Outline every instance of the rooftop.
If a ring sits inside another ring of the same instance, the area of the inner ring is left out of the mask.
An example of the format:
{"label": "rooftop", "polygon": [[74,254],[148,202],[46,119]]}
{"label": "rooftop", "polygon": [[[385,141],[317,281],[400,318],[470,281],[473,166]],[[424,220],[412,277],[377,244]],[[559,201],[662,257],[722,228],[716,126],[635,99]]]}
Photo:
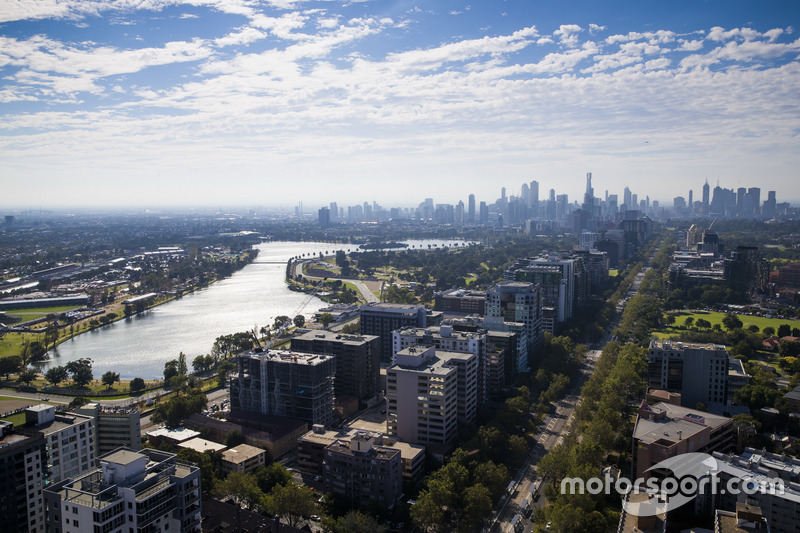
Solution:
{"label": "rooftop", "polygon": [[[730,418],[663,402],[652,406],[644,404],[636,421],[633,437],[643,443],[658,443],[662,445],[669,446],[681,440],[686,439],[708,428],[714,429],[731,422]],[[644,413],[652,413],[656,416],[652,418],[641,415]]]}
{"label": "rooftop", "polygon": [[236,464],[241,463],[266,453],[263,449],[245,444],[240,444],[240,445],[222,452],[222,457],[224,461]]}

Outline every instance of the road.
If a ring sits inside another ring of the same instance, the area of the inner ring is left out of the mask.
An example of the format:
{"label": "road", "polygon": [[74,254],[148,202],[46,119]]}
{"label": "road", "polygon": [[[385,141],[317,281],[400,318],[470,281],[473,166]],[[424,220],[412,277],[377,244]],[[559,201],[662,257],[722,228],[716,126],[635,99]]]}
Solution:
{"label": "road", "polygon": [[[338,279],[344,282],[353,283],[359,291],[362,297],[367,303],[378,302],[381,300],[371,291],[363,281],[356,279],[337,278],[339,277],[330,279]],[[301,275],[308,280],[318,281],[324,278],[303,274],[302,269],[304,264],[316,261],[314,260],[300,260],[293,263],[293,276]]]}
{"label": "road", "polygon": [[[518,472],[513,482],[512,490],[501,503],[499,510],[488,527],[483,531],[504,533],[514,531],[512,522],[518,514],[517,523],[522,525],[519,531],[529,532],[534,530],[534,522],[526,518],[522,504],[529,498],[531,509],[543,506],[545,501],[541,494],[540,481],[536,472],[538,461],[553,448],[561,443],[570,430],[571,421],[575,408],[580,403],[579,392],[591,374],[603,348],[601,348],[589,351],[578,378],[574,382],[566,397],[556,403],[556,411],[545,418],[536,437],[536,443],[524,465]],[[605,346],[611,339],[611,333],[617,325],[628,299],[637,293],[645,274],[649,269],[654,253],[646,262],[617,308],[618,314],[610,323],[606,334],[598,346]]]}

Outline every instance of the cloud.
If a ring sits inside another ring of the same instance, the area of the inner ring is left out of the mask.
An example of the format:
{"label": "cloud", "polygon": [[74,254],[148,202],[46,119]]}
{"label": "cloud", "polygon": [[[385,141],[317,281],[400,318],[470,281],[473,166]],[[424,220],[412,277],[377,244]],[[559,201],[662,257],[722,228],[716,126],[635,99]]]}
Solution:
{"label": "cloud", "polygon": [[583,31],[580,26],[573,24],[568,25],[561,25],[559,29],[553,32],[553,35],[558,38],[561,43],[562,44],[569,47],[577,46],[579,34]]}

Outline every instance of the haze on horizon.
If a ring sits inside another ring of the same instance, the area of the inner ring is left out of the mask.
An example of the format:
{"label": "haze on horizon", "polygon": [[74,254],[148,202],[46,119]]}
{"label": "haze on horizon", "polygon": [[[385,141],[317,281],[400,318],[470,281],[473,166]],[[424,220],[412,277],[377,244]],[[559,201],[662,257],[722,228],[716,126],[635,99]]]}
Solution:
{"label": "haze on horizon", "polygon": [[800,41],[796,33],[799,12],[793,2],[681,1],[655,5],[638,2],[542,4],[518,0],[503,2],[337,2],[333,1],[163,0],[135,3],[106,0],[20,0],[0,9],[0,168],[3,207],[38,208],[93,206],[292,206],[301,201],[310,208],[335,200],[341,207],[374,200],[386,207],[416,205],[426,197],[452,204],[472,193],[480,200],[495,201],[502,187],[515,196],[523,182],[540,181],[540,199],[551,189],[580,201],[590,171],[596,195],[621,194],[624,186],[669,206],[674,196],[699,195],[704,181],[727,188],[752,187],[777,191],[779,201],[800,201],[797,184],[800,165]]}

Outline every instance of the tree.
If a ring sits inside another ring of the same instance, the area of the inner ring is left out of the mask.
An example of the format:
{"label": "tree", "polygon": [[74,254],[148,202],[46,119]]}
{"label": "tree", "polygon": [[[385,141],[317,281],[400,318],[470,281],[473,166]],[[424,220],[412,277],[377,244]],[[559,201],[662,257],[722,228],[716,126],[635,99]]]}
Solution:
{"label": "tree", "polygon": [[276,514],[285,519],[287,524],[292,527],[298,527],[301,521],[308,518],[317,511],[317,503],[315,494],[309,487],[294,482],[290,482],[284,485],[276,485],[267,496],[266,501],[267,508],[272,514]]}
{"label": "tree", "polygon": [[736,314],[728,313],[722,318],[722,323],[725,328],[730,331],[742,328],[743,324]]}
{"label": "tree", "polygon": [[465,489],[463,496],[464,506],[464,516],[466,520],[469,531],[479,531],[482,524],[491,513],[492,509],[492,503],[489,490],[483,484],[478,483]]}
{"label": "tree", "polygon": [[146,385],[144,380],[140,377],[136,377],[131,380],[130,385],[130,392],[135,394],[145,389]]}
{"label": "tree", "polygon": [[[28,362],[39,362],[43,361],[47,359],[46,351],[46,347],[41,345],[38,341],[34,341],[29,344],[28,350]],[[44,336],[47,340],[47,331]]]}
{"label": "tree", "polygon": [[22,383],[29,384],[37,378],[38,373],[35,369],[26,368],[19,372],[18,376],[17,381]]}
{"label": "tree", "polygon": [[84,387],[90,383],[93,379],[92,366],[92,360],[88,358],[83,358],[66,363],[65,368],[70,375],[75,385],[79,387]]}
{"label": "tree", "polygon": [[15,373],[19,371],[21,367],[22,362],[19,356],[11,356],[7,357],[0,358],[0,375],[4,375],[6,380],[8,380],[11,373]]}
{"label": "tree", "polygon": [[179,427],[183,419],[194,413],[198,413],[207,407],[207,398],[205,394],[198,389],[190,389],[187,393],[178,395],[171,398],[167,401],[159,404],[155,409],[151,418],[154,423],[163,423],[169,428]]}
{"label": "tree", "polygon": [[294,317],[293,321],[294,325],[298,328],[302,328],[304,326],[305,322],[305,317],[299,314]]}
{"label": "tree", "polygon": [[108,371],[102,375],[101,380],[103,384],[107,386],[108,389],[111,389],[114,383],[120,381],[120,377],[119,373],[116,373],[112,371]]}
{"label": "tree", "polygon": [[216,495],[224,499],[229,498],[249,509],[255,511],[260,509],[264,495],[260,489],[259,489],[253,474],[233,471],[223,480],[216,484],[214,491]]}
{"label": "tree", "polygon": [[[205,355],[199,355],[193,359],[192,363],[192,367],[195,373],[199,373],[203,372],[209,368],[208,360]],[[213,364],[213,357],[211,360],[211,364]]]}
{"label": "tree", "polygon": [[778,328],[777,336],[781,338],[787,336],[791,336],[791,326],[788,324],[781,324]]}
{"label": "tree", "polygon": [[180,374],[179,369],[179,365],[178,360],[171,360],[166,362],[164,367],[164,371],[163,373],[165,382],[169,382],[171,378],[178,376]]}
{"label": "tree", "polygon": [[228,360],[225,360],[219,364],[217,370],[217,381],[220,386],[226,386],[229,374],[232,371],[236,368],[235,364]]}
{"label": "tree", "polygon": [[60,383],[68,379],[68,374],[66,368],[63,366],[57,366],[51,368],[47,370],[44,376],[47,381],[56,387]]}
{"label": "tree", "polygon": [[385,525],[381,524],[373,517],[358,510],[352,510],[343,516],[338,518],[334,525],[334,529],[335,533],[385,533],[387,529]]}
{"label": "tree", "polygon": [[698,318],[695,323],[695,324],[698,328],[707,329],[711,328],[711,324],[709,321],[702,318]]}
{"label": "tree", "polygon": [[186,355],[180,351],[178,361],[178,371],[179,375],[186,375],[188,372],[188,368],[186,359]]}
{"label": "tree", "polygon": [[323,326],[323,328],[327,329],[328,325],[335,320],[332,314],[327,312],[320,314],[318,320]]}
{"label": "tree", "polygon": [[439,526],[443,526],[444,516],[444,512],[441,506],[438,505],[431,493],[424,489],[419,495],[415,502],[410,509],[411,518],[415,525],[421,529],[424,533],[432,533],[438,530]]}
{"label": "tree", "polygon": [[273,325],[273,329],[279,331],[287,327],[291,324],[291,320],[288,316],[280,315],[275,318]]}
{"label": "tree", "polygon": [[694,318],[691,316],[687,316],[684,322],[685,327],[690,328],[691,328],[694,322]]}
{"label": "tree", "polygon": [[272,491],[273,488],[278,485],[285,485],[292,480],[292,474],[284,467],[279,463],[272,463],[271,465],[259,468],[255,473],[257,482],[261,490],[266,494]]}
{"label": "tree", "polygon": [[766,326],[762,331],[763,334],[769,337],[770,336],[774,336],[775,334],[775,328],[774,328],[770,326]]}

